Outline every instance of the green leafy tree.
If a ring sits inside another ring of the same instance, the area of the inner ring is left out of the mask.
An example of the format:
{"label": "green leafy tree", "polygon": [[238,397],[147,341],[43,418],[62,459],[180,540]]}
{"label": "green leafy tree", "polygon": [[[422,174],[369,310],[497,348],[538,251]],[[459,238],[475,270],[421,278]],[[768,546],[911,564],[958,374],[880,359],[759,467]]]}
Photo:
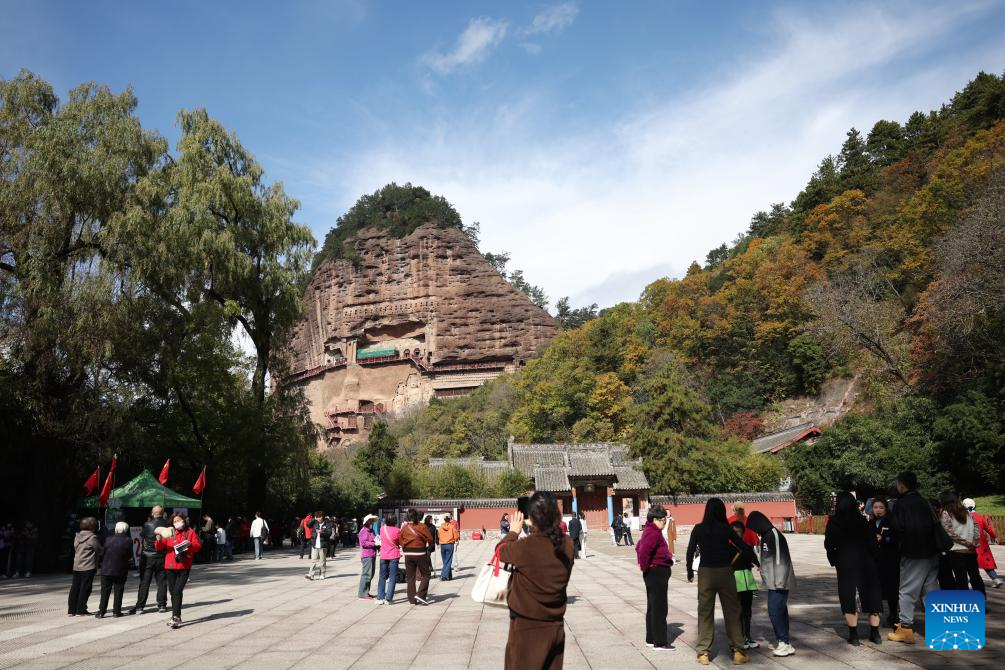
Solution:
{"label": "green leafy tree", "polygon": [[906,144],[904,134],[904,130],[897,121],[879,120],[873,127],[866,140],[866,152],[871,162],[875,165],[882,167],[888,166],[901,160],[906,156]]}
{"label": "green leafy tree", "polygon": [[830,505],[830,493],[850,488],[886,492],[899,472],[910,469],[918,474],[923,490],[933,495],[950,485],[948,474],[940,468],[940,445],[932,434],[932,423],[936,415],[936,408],[930,400],[917,398],[904,398],[881,407],[873,414],[852,414],[830,427],[811,445],[795,445],[782,452],[785,464],[793,476],[797,497],[813,511],[826,512]]}
{"label": "green leafy tree", "polygon": [[857,129],[851,128],[847,134],[837,160],[842,191],[857,189],[867,192],[872,191],[873,183],[874,169],[869,159],[865,142]]}
{"label": "green leafy tree", "polygon": [[399,444],[397,439],[384,421],[375,421],[369,435],[367,444],[359,448],[354,455],[353,464],[357,470],[369,476],[387,490],[391,471],[399,452]]}
{"label": "green leafy tree", "polygon": [[685,375],[676,362],[657,356],[651,374],[643,380],[635,396],[635,408],[632,437],[630,443],[632,455],[643,459],[643,467],[654,490],[672,494],[687,491],[691,482],[688,463],[714,435],[715,430],[710,420],[710,409],[698,393],[691,388]]}
{"label": "green leafy tree", "polygon": [[576,308],[571,308],[569,297],[563,297],[556,302],[555,311],[555,317],[563,329],[568,329],[577,328],[589,321],[596,318],[598,314],[598,306],[595,302],[587,306]]}

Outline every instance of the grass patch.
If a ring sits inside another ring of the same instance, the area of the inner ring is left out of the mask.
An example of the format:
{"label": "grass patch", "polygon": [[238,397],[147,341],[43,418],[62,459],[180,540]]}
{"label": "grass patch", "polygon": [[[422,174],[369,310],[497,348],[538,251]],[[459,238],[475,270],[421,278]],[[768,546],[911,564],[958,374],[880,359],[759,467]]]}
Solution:
{"label": "grass patch", "polygon": [[989,495],[975,498],[977,512],[985,515],[998,516],[1005,516],[1005,495]]}

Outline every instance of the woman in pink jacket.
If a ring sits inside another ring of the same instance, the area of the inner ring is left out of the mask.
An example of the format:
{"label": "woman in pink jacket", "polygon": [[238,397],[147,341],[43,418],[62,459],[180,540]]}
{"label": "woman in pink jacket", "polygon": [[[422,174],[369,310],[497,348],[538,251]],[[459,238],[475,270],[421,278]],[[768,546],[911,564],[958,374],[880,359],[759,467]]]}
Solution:
{"label": "woman in pink jacket", "polygon": [[400,531],[397,525],[397,519],[395,515],[387,514],[379,530],[380,548],[380,569],[378,581],[377,605],[388,605],[392,603],[401,553],[400,548]]}

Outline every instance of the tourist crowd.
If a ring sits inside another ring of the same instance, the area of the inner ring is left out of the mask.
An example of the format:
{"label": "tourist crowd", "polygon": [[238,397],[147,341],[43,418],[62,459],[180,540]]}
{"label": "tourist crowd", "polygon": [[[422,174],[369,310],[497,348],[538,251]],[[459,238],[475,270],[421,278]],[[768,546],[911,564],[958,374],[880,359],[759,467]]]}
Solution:
{"label": "tourist crowd", "polygon": [[[976,509],[975,502],[945,491],[934,505],[919,493],[916,475],[901,472],[890,496],[859,501],[850,491],[837,494],[823,540],[827,558],[836,571],[838,603],[848,626],[848,643],[859,646],[858,620],[860,610],[869,620],[869,643],[882,644],[880,625],[885,603],[888,640],[913,644],[916,606],[935,588],[986,590],[979,570],[984,569],[995,588],[1002,585],[989,544],[998,541],[993,527]],[[767,594],[767,612],[776,641],[771,652],[781,658],[795,653],[789,634],[788,597],[796,585],[795,569],[786,538],[764,514],[734,503],[731,518],[722,499],[710,498],[689,539],[684,563],[689,583],[697,579],[697,662],[708,666],[715,637],[715,601],[719,601],[734,664],[748,663],[747,651],[759,646],[752,636],[753,598],[761,583]],[[167,518],[157,505],[141,529],[140,576],[136,605],[124,612],[121,604],[133,552],[127,523],[119,522],[101,537],[94,517],[83,518],[74,539],[73,578],[68,599],[68,615],[85,617],[95,575],[100,576],[99,619],[110,610],[115,617],[144,612],[152,585],[156,587],[156,611],[166,613],[171,598],[171,628],[180,626],[184,592],[196,556],[208,561],[231,560],[234,550],[251,550],[259,560],[266,545],[277,543],[272,530],[287,524],[271,524],[257,513],[249,520],[235,516],[220,527],[206,514],[199,524],[177,513]],[[554,497],[538,491],[515,516],[502,515],[498,558],[512,570],[507,598],[511,631],[506,650],[506,668],[561,668],[563,656],[566,589],[575,559],[585,557],[586,519],[580,512],[565,523]],[[427,606],[435,556],[439,553],[441,581],[453,579],[455,551],[460,542],[459,526],[448,513],[437,523],[409,508],[400,526],[397,514],[367,515],[360,521],[330,517],[318,510],[288,524],[291,544],[310,560],[305,579],[325,580],[327,560],[339,547],[359,547],[360,572],[357,598],[391,606],[397,584],[404,581],[407,603]],[[633,544],[646,593],[645,643],[657,651],[674,649],[667,632],[668,586],[675,560],[676,528],[667,509],[651,507],[637,542],[632,542],[630,516],[617,517],[611,527],[615,543]],[[3,559],[18,545],[4,529]]]}

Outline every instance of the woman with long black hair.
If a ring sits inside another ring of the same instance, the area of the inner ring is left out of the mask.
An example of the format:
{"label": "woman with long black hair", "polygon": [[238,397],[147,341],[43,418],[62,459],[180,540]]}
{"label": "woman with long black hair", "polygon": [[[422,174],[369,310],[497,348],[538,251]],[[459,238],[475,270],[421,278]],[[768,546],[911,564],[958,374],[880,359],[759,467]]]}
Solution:
{"label": "woman with long black hair", "polygon": [[869,615],[870,632],[869,639],[875,644],[881,644],[882,640],[879,630],[880,616],[882,610],[881,591],[878,567],[878,551],[873,530],[859,511],[858,502],[850,493],[844,492],[837,495],[835,511],[829,518],[826,528],[824,541],[828,560],[836,569],[840,604],[848,626],[849,635],[848,642],[855,647],[860,645],[857,628],[858,620],[858,609],[855,596],[857,590],[863,610]]}
{"label": "woman with long black hair", "polygon": [[[514,515],[511,530],[499,543],[500,559],[515,568],[511,579],[507,602],[510,612],[510,624],[505,656],[505,670],[562,670],[565,640],[564,617],[567,601],[566,591],[574,560],[573,541],[560,530],[561,513],[551,494],[536,492],[528,501],[526,518],[519,510]],[[529,532],[525,538],[519,539],[519,531],[526,526]]]}
{"label": "woman with long black hair", "polygon": [[738,540],[727,521],[725,504],[720,498],[710,498],[706,504],[702,522],[696,525],[692,531],[687,549],[686,560],[689,583],[694,581],[693,561],[697,552],[700,556],[700,565],[698,571],[698,610],[699,630],[696,648],[698,662],[703,665],[710,664],[710,653],[714,638],[714,618],[715,600],[718,595],[722,609],[727,633],[733,654],[733,664],[745,664],[750,660],[743,650],[746,642],[742,632],[740,603],[732,566],[737,557],[743,556],[752,562],[758,561],[750,546]]}

